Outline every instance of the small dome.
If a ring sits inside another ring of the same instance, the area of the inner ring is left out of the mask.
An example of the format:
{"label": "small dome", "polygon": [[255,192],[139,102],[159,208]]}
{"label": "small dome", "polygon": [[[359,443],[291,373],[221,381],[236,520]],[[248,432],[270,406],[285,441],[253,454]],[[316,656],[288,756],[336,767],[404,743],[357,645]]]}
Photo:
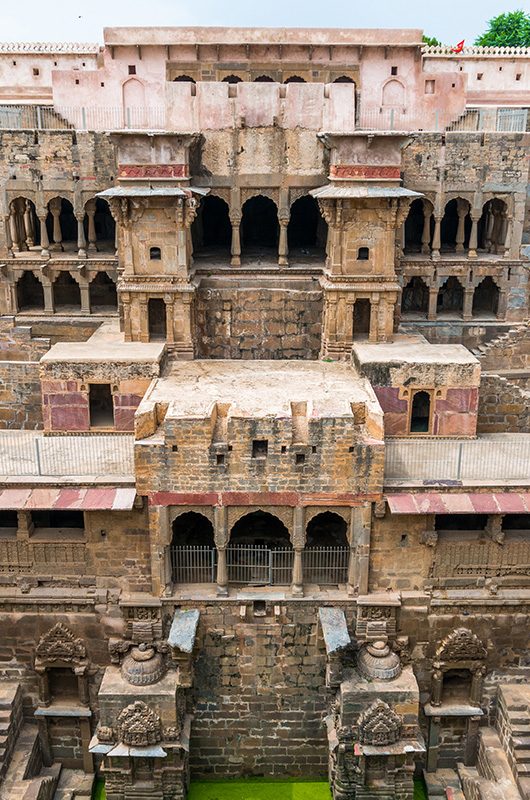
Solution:
{"label": "small dome", "polygon": [[357,657],[357,667],[359,671],[366,679],[389,681],[399,676],[401,672],[401,666],[399,656],[391,650],[387,643],[381,640],[362,645]]}
{"label": "small dome", "polygon": [[166,671],[165,661],[162,655],[156,651],[154,647],[141,642],[137,647],[133,647],[129,654],[124,659],[121,666],[121,671],[122,675],[130,684],[138,686],[144,686],[156,683],[163,677]]}

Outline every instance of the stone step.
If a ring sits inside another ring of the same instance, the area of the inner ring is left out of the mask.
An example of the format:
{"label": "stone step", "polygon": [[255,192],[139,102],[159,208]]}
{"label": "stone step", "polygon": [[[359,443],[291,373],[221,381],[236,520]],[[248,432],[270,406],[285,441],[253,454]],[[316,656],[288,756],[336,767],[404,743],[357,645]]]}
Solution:
{"label": "stone step", "polygon": [[530,764],[530,748],[525,749],[520,749],[515,751],[515,758],[518,765],[523,764],[527,765]]}

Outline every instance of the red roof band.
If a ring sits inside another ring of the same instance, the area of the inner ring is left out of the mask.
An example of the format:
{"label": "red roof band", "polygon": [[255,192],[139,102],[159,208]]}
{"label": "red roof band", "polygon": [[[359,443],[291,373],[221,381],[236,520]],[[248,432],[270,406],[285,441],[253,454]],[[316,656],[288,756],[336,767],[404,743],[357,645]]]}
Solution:
{"label": "red roof band", "polygon": [[0,509],[5,510],[67,510],[71,509],[80,510],[132,510],[137,491],[133,488],[99,487],[94,488],[17,488],[0,490]]}
{"label": "red roof band", "polygon": [[504,493],[406,493],[386,494],[385,498],[392,514],[525,514],[530,513],[530,493],[523,493],[508,492]]}

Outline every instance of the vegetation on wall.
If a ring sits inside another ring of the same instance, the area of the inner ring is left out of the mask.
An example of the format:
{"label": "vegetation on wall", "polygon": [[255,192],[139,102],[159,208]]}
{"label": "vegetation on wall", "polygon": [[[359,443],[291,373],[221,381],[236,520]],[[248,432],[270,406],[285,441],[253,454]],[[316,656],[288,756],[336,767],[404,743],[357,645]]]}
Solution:
{"label": "vegetation on wall", "polygon": [[476,39],[475,44],[480,46],[509,47],[530,47],[530,15],[521,10],[501,14],[489,21],[487,30],[480,36]]}

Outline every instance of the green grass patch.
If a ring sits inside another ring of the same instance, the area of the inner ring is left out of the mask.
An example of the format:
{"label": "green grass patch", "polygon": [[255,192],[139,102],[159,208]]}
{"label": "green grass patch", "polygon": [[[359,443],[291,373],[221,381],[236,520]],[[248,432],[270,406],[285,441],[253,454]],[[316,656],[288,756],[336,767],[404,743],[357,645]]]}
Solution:
{"label": "green grass patch", "polygon": [[331,795],[328,782],[298,781],[294,782],[286,781],[273,781],[265,779],[249,779],[247,780],[206,781],[191,782],[188,800],[330,800]]}
{"label": "green grass patch", "polygon": [[426,786],[424,780],[421,778],[414,780],[414,800],[428,800],[428,796]]}
{"label": "green grass patch", "polygon": [[106,795],[104,785],[104,780],[97,780],[94,785],[93,793],[92,798],[94,800],[106,800]]}

